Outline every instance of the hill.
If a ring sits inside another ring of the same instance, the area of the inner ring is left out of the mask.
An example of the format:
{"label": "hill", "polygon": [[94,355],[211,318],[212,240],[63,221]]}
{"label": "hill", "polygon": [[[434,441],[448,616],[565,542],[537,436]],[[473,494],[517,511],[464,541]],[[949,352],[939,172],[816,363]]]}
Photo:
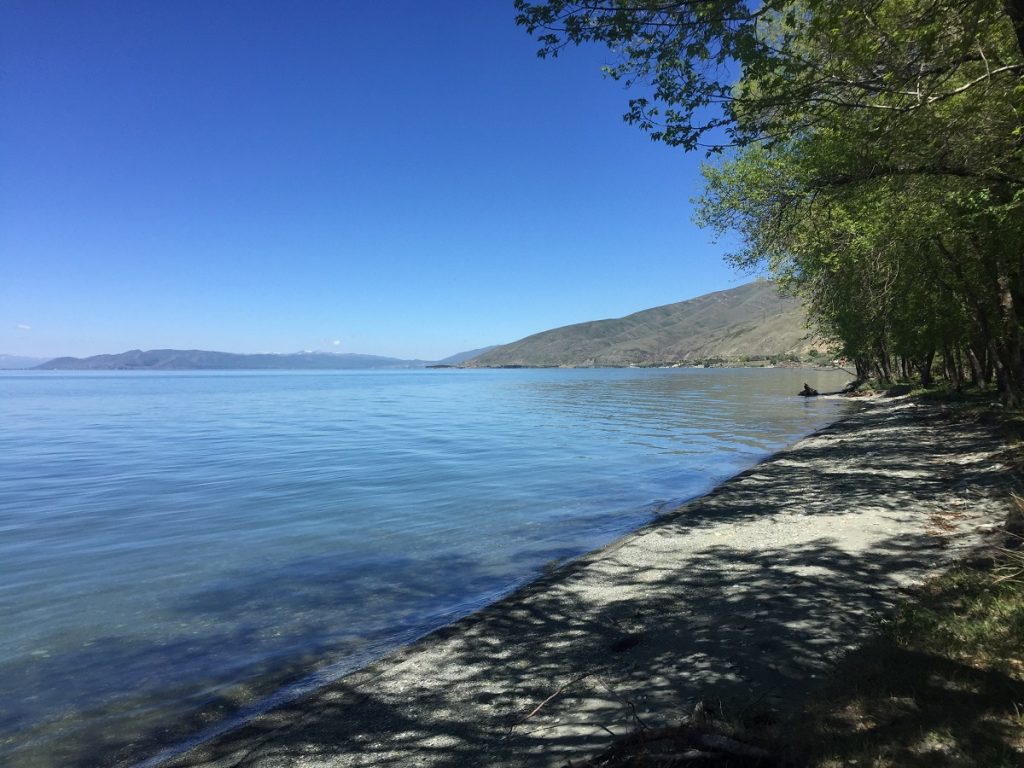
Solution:
{"label": "hill", "polygon": [[46,358],[33,357],[20,355],[0,354],[0,370],[10,370],[29,369],[34,367],[45,361]]}
{"label": "hill", "polygon": [[342,354],[311,352],[288,354],[242,354],[197,350],[133,350],[118,354],[99,355],[85,358],[63,357],[47,361],[35,367],[41,370],[169,370],[320,369],[324,370],[420,368],[424,366],[424,361],[348,353]]}
{"label": "hill", "polygon": [[495,345],[485,347],[458,353],[440,360],[436,361],[435,365],[443,365],[454,366],[481,355],[497,347]]}
{"label": "hill", "polygon": [[757,281],[739,287],[704,295],[690,300],[641,311],[622,318],[586,322],[545,331],[493,349],[464,363],[465,367],[546,366],[586,367],[639,365],[660,363],[695,362],[711,359],[734,360],[750,357],[804,354],[820,345],[804,326],[805,313],[799,300],[781,295],[772,282]]}

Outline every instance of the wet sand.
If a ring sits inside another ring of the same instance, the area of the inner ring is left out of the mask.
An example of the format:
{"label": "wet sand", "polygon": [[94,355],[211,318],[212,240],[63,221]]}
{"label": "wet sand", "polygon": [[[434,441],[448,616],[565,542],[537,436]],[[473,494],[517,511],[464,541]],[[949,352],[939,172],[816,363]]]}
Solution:
{"label": "wet sand", "polygon": [[643,724],[653,727],[677,723],[702,699],[732,706],[784,707],[795,701],[875,626],[875,617],[893,605],[903,590],[992,536],[1005,518],[1012,479],[998,460],[1004,444],[990,428],[953,419],[944,407],[897,400],[861,402],[850,416],[769,459],[651,525],[566,566],[497,603],[308,696],[164,763],[168,768],[226,768],[230,766],[559,766],[598,751],[613,737]]}

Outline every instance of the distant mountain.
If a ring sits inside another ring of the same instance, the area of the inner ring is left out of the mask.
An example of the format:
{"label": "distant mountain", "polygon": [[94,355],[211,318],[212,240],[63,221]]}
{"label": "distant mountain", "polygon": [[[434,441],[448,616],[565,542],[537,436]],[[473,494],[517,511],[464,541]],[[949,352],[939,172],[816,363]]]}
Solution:
{"label": "distant mountain", "polygon": [[590,367],[659,363],[694,362],[711,359],[737,360],[744,357],[801,354],[820,346],[805,326],[805,312],[799,300],[781,295],[773,283],[764,280],[709,294],[690,300],[641,311],[622,318],[593,321],[553,329],[495,348],[464,363],[466,367],[544,366]]}
{"label": "distant mountain", "polygon": [[314,352],[287,354],[242,354],[197,350],[166,350],[133,350],[119,354],[100,355],[84,358],[62,357],[36,365],[35,369],[56,370],[167,370],[318,369],[329,370],[352,369],[395,369],[424,367],[424,361],[348,353],[341,354]]}
{"label": "distant mountain", "polygon": [[30,369],[45,361],[48,358],[43,358],[6,354],[0,354],[0,370]]}
{"label": "distant mountain", "polygon": [[[805,312],[799,300],[781,295],[771,281],[757,282],[632,314],[622,318],[593,321],[548,330],[509,344],[464,352],[433,363],[469,367],[597,367],[704,361],[714,359],[730,361],[748,357],[778,356],[804,354],[821,345],[805,326]],[[174,370],[309,369],[332,370],[357,369],[419,369],[431,364],[426,361],[347,353],[239,354],[198,350],[138,350],[84,358],[62,357],[35,365],[34,369],[57,370]],[[6,359],[17,360],[21,358],[0,355],[0,369]]]}

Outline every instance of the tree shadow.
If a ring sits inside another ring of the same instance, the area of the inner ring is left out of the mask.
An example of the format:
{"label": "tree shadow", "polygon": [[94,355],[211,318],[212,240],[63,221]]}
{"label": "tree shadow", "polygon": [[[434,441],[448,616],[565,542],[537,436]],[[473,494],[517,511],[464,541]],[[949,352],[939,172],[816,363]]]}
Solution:
{"label": "tree shadow", "polygon": [[881,639],[870,642],[844,659],[840,669],[856,671],[857,679],[851,681],[848,672],[841,677],[842,689],[830,684],[828,713],[808,720],[800,736],[803,745],[819,754],[834,755],[847,763],[874,752],[891,764],[916,768],[964,768],[968,766],[1010,766],[1024,764],[1024,750],[1020,749],[1020,727],[1012,725],[1006,716],[1024,703],[1024,683],[999,670],[978,668],[938,655],[897,647]]}
{"label": "tree shadow", "polygon": [[[375,663],[295,699],[303,681],[313,686],[331,676],[324,659],[378,657],[387,637],[414,640],[423,627],[441,625],[457,616],[424,614],[461,594],[497,595],[509,587],[479,562],[442,553],[414,567],[396,559],[384,589],[365,589],[362,564],[307,560],[252,572],[197,592],[175,609],[183,615],[215,618],[224,611],[263,616],[262,624],[171,640],[160,648],[136,648],[117,637],[39,663],[23,673],[37,675],[31,687],[70,699],[101,685],[88,676],[92,657],[116,659],[125,677],[142,687],[156,675],[169,690],[178,671],[202,659],[205,684],[172,724],[140,717],[141,731],[78,727],[64,749],[41,747],[13,757],[18,768],[83,767],[133,764],[139,755],[159,753],[144,765],[207,766],[318,764],[463,766],[558,765],[600,749],[614,734],[678,722],[703,698],[745,706],[782,707],[796,700],[874,629],[874,617],[890,608],[902,589],[957,551],[962,534],[999,518],[1010,479],[995,458],[1000,442],[985,428],[960,422],[939,407],[888,407],[855,415],[738,476],[712,492],[619,542],[563,566],[510,596]],[[270,593],[286,594],[305,620],[291,628],[276,621]],[[927,529],[930,517],[952,512],[959,516],[942,535]],[[112,702],[88,713],[102,723],[129,704]],[[247,669],[227,669],[240,647],[253,650]],[[158,752],[176,741],[195,748],[183,755]],[[533,552],[542,561],[566,556],[564,548]],[[360,620],[360,635],[347,636],[337,628]],[[361,620],[377,614],[396,617],[375,625]],[[272,632],[284,632],[284,643],[269,640]]]}
{"label": "tree shadow", "polygon": [[[17,768],[94,768],[101,765],[129,764],[211,727],[257,714],[262,708],[323,684],[490,602],[515,587],[507,573],[471,558],[441,552],[429,559],[392,558],[389,563],[338,562],[333,558],[309,558],[237,574],[203,586],[168,608],[170,616],[181,616],[182,629],[141,643],[139,637],[112,633],[81,646],[70,642],[47,653],[0,664],[0,763]],[[523,555],[537,565],[569,555],[565,548],[536,546]]]}
{"label": "tree shadow", "polygon": [[[642,725],[653,727],[679,722],[699,699],[720,699],[734,706],[789,706],[831,672],[836,662],[873,632],[877,615],[890,609],[902,590],[958,551],[977,526],[997,522],[1007,509],[1002,499],[1012,480],[993,458],[1002,445],[989,431],[949,418],[940,408],[888,407],[865,411],[741,475],[710,494],[624,540],[575,561],[492,606],[327,687],[250,720],[247,724],[167,761],[168,766],[319,765],[556,766],[598,750],[612,738]],[[941,534],[927,529],[930,517],[955,510],[958,517]]]}

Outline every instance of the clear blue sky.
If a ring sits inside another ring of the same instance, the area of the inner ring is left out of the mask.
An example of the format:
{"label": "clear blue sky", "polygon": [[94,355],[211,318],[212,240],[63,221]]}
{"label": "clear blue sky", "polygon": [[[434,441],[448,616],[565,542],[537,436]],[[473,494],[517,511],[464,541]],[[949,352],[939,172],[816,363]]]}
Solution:
{"label": "clear blue sky", "polygon": [[721,249],[691,223],[690,198],[700,191],[699,157],[658,145],[620,119],[629,94],[599,73],[609,54],[598,48],[572,50],[555,61],[536,58],[536,43],[514,24],[511,0],[280,1],[6,0],[0,4],[0,353],[56,356],[168,347],[248,352],[317,349],[435,359],[573,322],[612,317],[743,283],[721,262]]}

